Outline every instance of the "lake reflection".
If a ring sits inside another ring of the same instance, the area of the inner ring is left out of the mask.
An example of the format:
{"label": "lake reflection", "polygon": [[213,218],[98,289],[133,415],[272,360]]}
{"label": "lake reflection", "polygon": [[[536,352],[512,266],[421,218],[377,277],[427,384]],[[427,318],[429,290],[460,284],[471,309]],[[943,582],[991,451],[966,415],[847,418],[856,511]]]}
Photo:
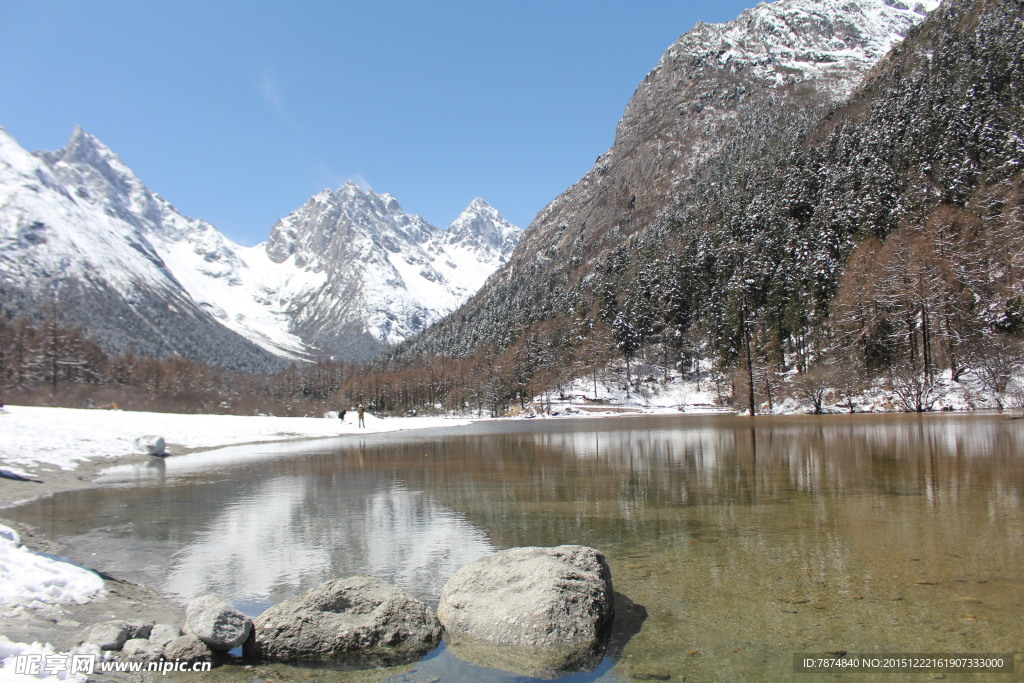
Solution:
{"label": "lake reflection", "polygon": [[[611,651],[617,665],[599,675],[612,680],[791,678],[794,652],[985,653],[1024,651],[1024,469],[1021,458],[1024,423],[993,416],[925,416],[750,418],[680,416],[481,423],[468,428],[319,442],[304,453],[222,462],[201,455],[170,458],[163,469],[141,467],[116,474],[119,486],[65,494],[6,513],[73,541],[84,562],[187,597],[213,591],[252,614],[335,576],[373,573],[434,604],[446,579],[463,565],[497,547],[570,543],[592,544],[608,556],[616,590],[643,609],[639,632]],[[427,678],[446,663],[437,658],[417,665]],[[416,680],[416,667],[401,680]]]}

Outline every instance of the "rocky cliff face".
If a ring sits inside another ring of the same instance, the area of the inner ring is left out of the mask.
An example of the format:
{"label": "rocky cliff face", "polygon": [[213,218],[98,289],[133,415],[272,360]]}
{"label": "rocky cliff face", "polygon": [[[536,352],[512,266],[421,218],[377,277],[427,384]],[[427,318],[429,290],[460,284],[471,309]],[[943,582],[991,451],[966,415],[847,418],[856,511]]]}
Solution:
{"label": "rocky cliff face", "polygon": [[581,245],[588,251],[601,244],[614,244],[622,237],[646,226],[667,206],[675,189],[683,183],[711,181],[700,174],[701,162],[719,151],[737,131],[737,108],[747,101],[780,92],[817,99],[843,100],[867,71],[938,3],[934,0],[909,5],[898,0],[780,0],[744,11],[736,20],[719,25],[699,23],[666,50],[656,67],[639,84],[617,128],[614,144],[583,178],[550,203],[529,226],[514,264]]}
{"label": "rocky cliff face", "polygon": [[618,126],[613,146],[599,157],[589,173],[547,205],[533,220],[509,262],[460,314],[410,345],[415,352],[470,353],[481,338],[503,347],[532,321],[546,318],[547,312],[531,302],[551,300],[553,294],[591,271],[599,257],[650,225],[671,206],[681,187],[715,183],[721,172],[720,159],[740,137],[751,135],[771,136],[773,126],[793,111],[818,108],[846,97],[874,64],[938,3],[930,0],[911,6],[897,0],[780,0],[744,11],[736,20],[718,25],[700,23],[674,43],[637,87]]}
{"label": "rocky cliff face", "polygon": [[273,227],[264,250],[269,261],[302,274],[306,284],[298,288],[286,286],[276,294],[293,323],[294,332],[318,348],[349,358],[368,359],[387,344],[398,343],[454,310],[480,288],[488,276],[511,255],[521,231],[481,199],[475,199],[447,230],[441,231],[417,215],[406,213],[393,196],[363,190],[350,181],[337,191],[323,191]]}

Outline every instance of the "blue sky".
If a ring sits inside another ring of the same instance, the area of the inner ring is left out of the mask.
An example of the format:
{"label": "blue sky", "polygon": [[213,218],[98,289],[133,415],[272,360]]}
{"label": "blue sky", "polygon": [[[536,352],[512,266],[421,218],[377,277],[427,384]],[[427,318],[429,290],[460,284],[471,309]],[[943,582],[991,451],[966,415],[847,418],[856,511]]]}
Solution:
{"label": "blue sky", "polygon": [[395,196],[404,208],[443,228],[477,195],[524,228],[544,205],[579,178],[612,143],[615,127],[631,94],[668,45],[699,20],[719,23],[733,18],[753,2],[695,2],[572,0],[354,2],[102,1],[0,0],[0,124],[27,149],[59,149],[78,123],[112,148],[147,184],[185,214],[210,221],[230,237],[247,245],[262,241],[274,223],[324,187],[338,187],[348,178]]}

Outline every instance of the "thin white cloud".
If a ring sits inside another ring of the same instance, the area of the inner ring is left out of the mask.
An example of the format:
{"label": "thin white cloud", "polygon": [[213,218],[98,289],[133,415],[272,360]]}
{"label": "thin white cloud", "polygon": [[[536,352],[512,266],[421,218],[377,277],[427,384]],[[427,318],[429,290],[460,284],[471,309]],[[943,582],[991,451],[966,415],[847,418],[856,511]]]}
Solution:
{"label": "thin white cloud", "polygon": [[355,173],[351,176],[351,180],[357,184],[363,191],[374,191],[369,181],[359,173]]}
{"label": "thin white cloud", "polygon": [[286,106],[284,89],[279,80],[270,68],[264,68],[257,82],[257,89],[264,102],[277,117],[290,126],[295,126],[289,114]]}

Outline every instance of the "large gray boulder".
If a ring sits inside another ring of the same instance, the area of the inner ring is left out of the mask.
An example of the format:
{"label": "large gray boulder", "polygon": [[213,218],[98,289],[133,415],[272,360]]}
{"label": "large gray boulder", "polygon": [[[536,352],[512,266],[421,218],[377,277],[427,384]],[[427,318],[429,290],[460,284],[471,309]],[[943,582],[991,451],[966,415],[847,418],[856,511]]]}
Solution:
{"label": "large gray boulder", "polygon": [[442,629],[430,607],[376,578],[365,575],[327,581],[301,596],[272,607],[255,619],[252,638],[244,645],[245,658],[250,661],[323,661],[342,660],[394,664],[415,660],[435,647],[440,640]]}
{"label": "large gray boulder", "polygon": [[199,638],[215,651],[228,651],[243,644],[249,636],[253,622],[246,616],[232,607],[227,603],[213,595],[204,595],[191,600],[186,609],[185,631]]}
{"label": "large gray boulder", "polygon": [[613,591],[609,568],[602,554],[592,548],[575,544],[547,548],[535,547],[515,548],[491,554],[459,570],[445,585],[441,594],[437,617],[446,629],[450,650],[459,657],[473,663],[536,676],[553,676],[592,668],[598,664],[613,615]]}

